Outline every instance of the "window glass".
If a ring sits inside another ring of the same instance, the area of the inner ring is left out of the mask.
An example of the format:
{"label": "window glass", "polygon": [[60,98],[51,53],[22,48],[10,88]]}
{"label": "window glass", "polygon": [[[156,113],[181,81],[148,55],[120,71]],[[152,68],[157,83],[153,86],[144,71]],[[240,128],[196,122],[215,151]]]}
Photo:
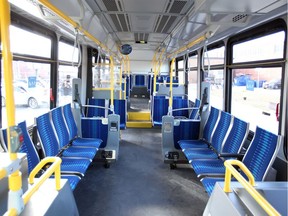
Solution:
{"label": "window glass", "polygon": [[188,99],[192,101],[196,101],[195,100],[197,97],[197,83],[198,81],[197,70],[191,70],[190,72],[189,70],[188,77]]}
{"label": "window glass", "polygon": [[[13,78],[15,109],[15,122],[18,123],[22,121],[26,120],[28,126],[34,124],[34,118],[44,113],[49,111],[50,93],[50,64],[37,63],[29,62],[17,61],[13,61]],[[6,96],[5,89],[5,83],[3,79],[1,86],[2,94],[2,127],[7,128]]]}
{"label": "window glass", "polygon": [[14,53],[31,55],[45,57],[50,58],[51,56],[51,40],[42,36],[35,34],[19,28],[11,25],[10,29],[11,51]]}
{"label": "window glass", "polygon": [[[210,50],[203,54],[205,55],[204,58],[204,65],[209,65],[207,64],[214,65],[219,65],[224,64],[224,53],[225,49],[223,45],[222,47]],[[208,54],[208,58],[207,56]]]}
{"label": "window glass", "polygon": [[197,66],[198,60],[198,55],[194,55],[189,57],[188,67],[193,68],[197,68],[198,64]]}
{"label": "window glass", "polygon": [[178,69],[183,69],[184,67],[184,63],[183,65],[184,61],[183,60],[179,60],[181,61],[178,61]]}
{"label": "window glass", "polygon": [[277,134],[278,132],[278,122],[275,114],[277,105],[280,101],[281,89],[281,78],[282,68],[274,67],[276,68],[263,68],[241,69],[234,69],[233,72],[232,103],[232,114],[250,123],[250,130],[255,131],[256,125],[257,125]]}
{"label": "window glass", "polygon": [[78,77],[78,67],[67,66],[63,65],[59,65],[58,82],[58,105],[61,106],[72,102],[72,79]]}
{"label": "window glass", "polygon": [[284,49],[285,32],[283,31],[280,32],[279,32],[245,42],[239,44],[235,44],[233,47],[233,63],[244,62],[248,62],[260,60],[267,60],[272,59],[283,58],[284,50]]}
{"label": "window glass", "polygon": [[73,62],[78,62],[78,48],[75,47],[66,43],[60,41],[59,44],[59,60],[61,61],[65,61],[72,62],[73,59]]}
{"label": "window glass", "polygon": [[209,82],[210,84],[210,105],[215,107],[221,110],[223,109],[223,104],[224,96],[223,92],[224,76],[224,70],[210,70],[209,72],[205,72],[204,75],[204,81]]}

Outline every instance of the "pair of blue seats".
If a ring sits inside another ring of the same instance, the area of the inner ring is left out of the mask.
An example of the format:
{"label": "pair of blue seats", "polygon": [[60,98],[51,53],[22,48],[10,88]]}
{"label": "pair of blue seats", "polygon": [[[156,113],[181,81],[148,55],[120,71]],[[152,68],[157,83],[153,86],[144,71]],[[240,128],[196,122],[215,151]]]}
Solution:
{"label": "pair of blue seats", "polygon": [[[81,176],[82,178],[94,158],[102,140],[98,139],[90,139],[77,137],[77,127],[73,115],[70,103],[62,107],[64,108],[59,107],[54,109],[50,112],[44,114],[36,118],[37,132],[45,156],[58,156],[62,158],[61,168],[61,172],[67,174],[62,177],[67,178],[70,184],[72,190],[74,190],[80,179]],[[25,122],[23,122],[18,125],[23,130],[24,142],[20,151],[27,153],[28,160],[29,172],[38,164],[39,158],[34,146],[27,131]]]}
{"label": "pair of blue seats", "polygon": [[[228,113],[220,112],[217,108],[211,107],[211,112],[203,130],[203,135],[202,139],[196,140],[185,140],[179,141],[179,145],[192,166],[195,172],[200,179],[209,195],[212,193],[216,181],[223,181],[223,178],[218,178],[208,177],[206,176],[224,175],[225,171],[224,162],[226,159],[237,158],[247,137],[249,129],[249,124],[237,118],[232,116]],[[281,138],[257,126],[253,140],[244,155],[243,162],[250,170],[254,176],[256,181],[261,181],[265,178],[278,149]]]}

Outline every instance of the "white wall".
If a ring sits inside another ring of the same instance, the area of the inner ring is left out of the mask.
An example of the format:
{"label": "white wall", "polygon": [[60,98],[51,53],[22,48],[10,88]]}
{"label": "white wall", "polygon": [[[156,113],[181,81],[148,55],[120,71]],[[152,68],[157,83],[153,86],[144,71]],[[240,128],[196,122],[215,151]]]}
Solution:
{"label": "white wall", "polygon": [[[152,66],[152,60],[154,55],[154,51],[148,50],[132,50],[132,52],[129,56],[130,60],[130,69],[132,73],[133,74],[137,73],[142,74],[146,74],[150,72],[151,72]],[[161,74],[165,74],[168,73],[169,70],[168,61],[164,61],[161,68]]]}

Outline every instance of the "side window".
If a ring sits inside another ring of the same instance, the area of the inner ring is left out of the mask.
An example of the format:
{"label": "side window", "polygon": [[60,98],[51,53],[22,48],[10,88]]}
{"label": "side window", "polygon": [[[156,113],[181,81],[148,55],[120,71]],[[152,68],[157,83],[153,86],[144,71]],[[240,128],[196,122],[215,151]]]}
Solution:
{"label": "side window", "polygon": [[[275,59],[284,58],[284,48],[285,34],[283,30],[279,32],[275,33],[247,41],[238,43],[233,45],[233,61],[232,68],[234,63],[243,63],[253,61],[253,64],[246,64],[250,67],[244,66],[236,69],[232,69],[232,97],[231,110],[232,114],[250,122],[250,130],[255,131],[256,125],[260,126],[277,134],[278,132],[279,123],[276,116],[276,110],[281,98],[282,76],[283,68],[276,63]],[[261,64],[261,62],[265,61],[265,65]]]}
{"label": "side window", "polygon": [[198,94],[197,89],[198,78],[197,67],[198,59],[198,55],[193,55],[189,57],[188,64],[189,71],[188,74],[188,99],[192,101],[196,101],[194,100],[196,99]]}

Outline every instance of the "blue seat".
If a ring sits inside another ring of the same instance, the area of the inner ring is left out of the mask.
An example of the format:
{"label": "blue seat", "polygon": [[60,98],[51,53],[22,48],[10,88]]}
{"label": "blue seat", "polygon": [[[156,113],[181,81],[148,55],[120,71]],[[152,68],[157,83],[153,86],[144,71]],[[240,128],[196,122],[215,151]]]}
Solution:
{"label": "blue seat", "polygon": [[[36,118],[37,129],[38,137],[39,137],[43,152],[45,156],[55,156],[59,155],[59,147],[58,140],[55,133],[54,129],[51,123],[50,124],[50,119],[49,112],[45,114],[40,116]],[[75,172],[80,174],[80,175],[84,176],[84,174],[88,168],[92,160],[87,158],[81,158],[77,157],[77,158],[62,157],[62,161],[61,170],[67,172],[75,173]]]}
{"label": "blue seat", "polygon": [[158,96],[154,96],[153,101],[153,108],[152,115],[153,125],[156,126],[161,126],[162,124],[162,117],[165,115],[167,115],[168,111],[169,100],[164,97]]}
{"label": "blue seat", "polygon": [[72,140],[69,139],[69,136],[68,129],[65,122],[61,107],[56,107],[58,108],[55,108],[51,111],[52,121],[56,131],[57,136],[59,141],[59,145],[60,149],[64,149],[66,150],[62,151],[62,156],[65,157],[85,157],[90,159],[94,158],[98,149],[99,148],[91,147],[85,147],[87,146],[82,147],[76,146],[75,148],[72,144],[71,146]]}
{"label": "blue seat", "polygon": [[220,118],[214,131],[212,137],[210,145],[202,149],[196,148],[190,148],[183,150],[184,154],[189,162],[190,163],[191,163],[193,159],[198,159],[205,158],[210,159],[217,158],[219,153],[221,152],[223,142],[226,135],[231,125],[231,122],[233,122],[233,118],[229,113],[225,112],[222,111],[221,114]]}
{"label": "blue seat", "polygon": [[101,139],[93,138],[82,138],[78,136],[78,131],[73,114],[71,108],[71,104],[67,104],[63,106],[63,112],[66,123],[68,127],[69,135],[69,139],[72,140],[72,145],[75,146],[83,146],[99,148],[102,142],[102,140]]}
{"label": "blue seat", "polygon": [[[172,116],[179,116],[188,118],[188,101],[187,99],[177,98],[174,97],[173,100],[172,109],[176,111],[174,111],[172,112]],[[180,110],[175,110],[175,109],[179,109]],[[167,114],[166,112],[165,116]]]}
{"label": "blue seat", "polygon": [[[127,102],[126,100],[114,99],[114,111],[116,115],[117,113],[120,117],[120,128],[121,130],[126,129],[127,113]],[[108,113],[112,113],[111,111]]]}
{"label": "blue seat", "polygon": [[[89,107],[88,106],[87,111],[86,117],[106,117],[105,113],[105,109],[94,107]],[[88,101],[88,105],[92,105],[101,107],[105,107],[106,101],[105,103],[105,99],[101,99],[89,98]]]}
{"label": "blue seat", "polygon": [[[246,122],[238,118],[234,117],[233,125],[223,145],[222,153],[227,154],[228,159],[233,158],[233,154],[239,154],[249,132],[249,123]],[[227,157],[221,157],[224,159],[218,158],[220,159],[208,160],[193,160],[191,164],[194,170],[198,177],[200,177],[213,174],[224,174],[225,170],[224,163],[224,161]]]}
{"label": "blue seat", "polygon": [[203,134],[201,139],[197,140],[180,140],[179,142],[179,146],[180,146],[182,150],[184,150],[188,148],[198,147],[203,148],[207,147],[211,140],[212,134],[220,114],[222,113],[218,110],[218,109],[211,106],[211,108],[209,116],[206,122],[203,130]]}
{"label": "blue seat", "polygon": [[201,102],[199,99],[195,99],[195,101],[192,111],[190,112],[189,119],[198,119],[199,110]]}
{"label": "blue seat", "polygon": [[[29,175],[31,172],[36,166],[40,161],[40,159],[37,152],[35,147],[28,133],[26,125],[26,123],[25,121],[18,124],[18,125],[22,132],[23,136],[23,142],[19,152],[26,153],[27,155],[28,165],[28,169]],[[66,179],[68,180],[71,188],[73,190],[75,189],[81,178],[79,176],[75,175],[66,175],[62,173],[61,174],[61,178]]]}
{"label": "blue seat", "polygon": [[[256,181],[263,181],[265,178],[271,166],[277,155],[277,153],[281,144],[282,138],[281,136],[278,136],[272,133],[257,126],[253,139],[244,155],[242,162],[243,162],[253,175]],[[208,177],[201,180],[201,181],[209,195],[212,193],[214,186],[217,181],[224,181],[224,178],[216,178]],[[240,173],[246,178],[246,175],[241,171]]]}

